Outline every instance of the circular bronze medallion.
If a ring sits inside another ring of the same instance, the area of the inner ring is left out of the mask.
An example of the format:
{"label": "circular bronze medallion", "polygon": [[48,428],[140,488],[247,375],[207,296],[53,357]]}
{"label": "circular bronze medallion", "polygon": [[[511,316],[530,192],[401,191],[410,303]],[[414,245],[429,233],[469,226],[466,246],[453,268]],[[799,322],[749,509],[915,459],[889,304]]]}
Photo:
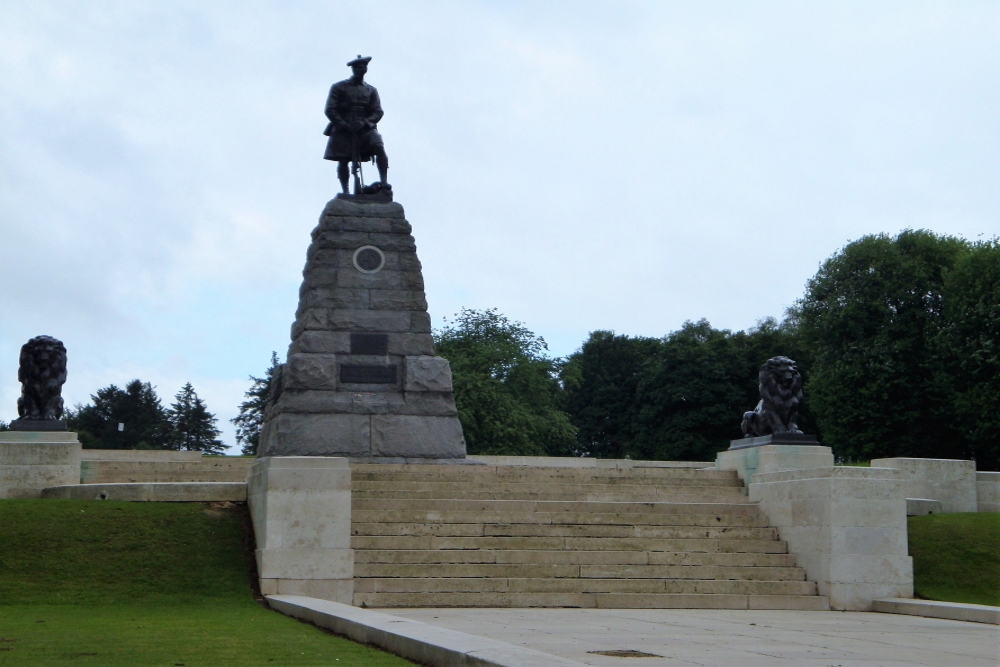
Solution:
{"label": "circular bronze medallion", "polygon": [[376,247],[368,245],[357,249],[353,256],[353,261],[354,265],[360,272],[368,274],[376,273],[382,269],[385,262],[385,258],[383,252]]}

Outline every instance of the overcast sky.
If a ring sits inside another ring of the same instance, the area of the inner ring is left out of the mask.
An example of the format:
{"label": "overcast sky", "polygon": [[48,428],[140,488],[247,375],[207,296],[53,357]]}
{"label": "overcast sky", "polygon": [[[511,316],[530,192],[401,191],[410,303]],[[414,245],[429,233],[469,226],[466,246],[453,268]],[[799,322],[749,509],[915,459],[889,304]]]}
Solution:
{"label": "overcast sky", "polygon": [[230,424],[251,375],[263,375],[273,349],[284,359],[310,233],[325,203],[337,193],[336,166],[321,159],[325,145],[323,107],[330,84],[351,74],[345,63],[358,54],[373,55],[367,80],[378,88],[386,114],[380,125],[390,159],[390,182],[414,229],[434,326],[463,307],[497,309],[546,338],[554,356],[571,354],[594,329],[659,337],[703,316],[718,328],[746,329],[765,316],[781,317],[823,260],[862,235],[920,227],[977,241],[1000,233],[1000,2],[580,2],[297,2],[0,0],[0,420],[16,418],[18,350],[32,335],[50,334],[64,341],[70,354],[66,404],[85,403],[98,388],[139,378],[153,383],[166,405],[188,380],[219,417],[226,444],[235,445]]}

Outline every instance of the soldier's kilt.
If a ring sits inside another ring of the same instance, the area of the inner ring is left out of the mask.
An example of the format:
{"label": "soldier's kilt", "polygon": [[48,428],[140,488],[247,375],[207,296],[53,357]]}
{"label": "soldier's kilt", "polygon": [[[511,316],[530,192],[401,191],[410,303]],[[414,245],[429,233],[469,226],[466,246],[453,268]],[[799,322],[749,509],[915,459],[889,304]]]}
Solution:
{"label": "soldier's kilt", "polygon": [[[323,159],[338,161],[351,161],[354,157],[352,153],[353,148],[352,143],[353,135],[349,132],[335,131],[329,138]],[[360,158],[363,162],[371,159],[374,155],[374,148],[383,146],[383,140],[378,131],[374,129],[358,136]]]}

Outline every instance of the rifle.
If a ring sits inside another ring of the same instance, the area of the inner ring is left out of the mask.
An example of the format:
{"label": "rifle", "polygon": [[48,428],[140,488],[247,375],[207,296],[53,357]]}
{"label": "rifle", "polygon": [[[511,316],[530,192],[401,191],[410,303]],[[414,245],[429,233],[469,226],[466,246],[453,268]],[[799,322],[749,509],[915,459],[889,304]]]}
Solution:
{"label": "rifle", "polygon": [[364,185],[363,182],[363,175],[361,167],[359,140],[358,134],[352,132],[352,171],[354,186],[354,194],[357,195],[362,193]]}

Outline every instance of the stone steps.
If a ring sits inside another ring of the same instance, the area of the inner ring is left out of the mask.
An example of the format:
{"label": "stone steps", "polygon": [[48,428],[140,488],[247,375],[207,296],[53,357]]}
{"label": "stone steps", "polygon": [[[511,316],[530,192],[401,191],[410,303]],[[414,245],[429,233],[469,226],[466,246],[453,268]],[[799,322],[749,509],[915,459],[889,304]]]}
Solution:
{"label": "stone steps", "polygon": [[[515,500],[566,501],[599,502],[662,502],[689,503],[708,502],[714,499],[721,501],[736,501],[744,496],[741,489],[708,489],[698,492],[692,492],[688,490],[654,489],[646,492],[631,494],[606,490],[593,490],[585,487],[574,491],[542,490],[518,493],[504,490],[486,490],[472,489],[456,492],[457,499],[478,500]],[[361,489],[352,491],[352,496],[361,499],[398,498],[399,490],[372,490]],[[440,492],[430,491],[411,491],[409,497],[413,499],[435,499],[440,497]]]}
{"label": "stone steps", "polygon": [[354,522],[351,529],[356,535],[373,536],[427,536],[450,537],[588,537],[682,539],[743,539],[778,540],[777,530],[773,527],[693,526],[673,526],[651,525],[642,526],[614,525],[546,524],[462,523],[374,522],[368,523]]}
{"label": "stone steps", "polygon": [[378,593],[357,592],[354,597],[354,606],[382,608],[418,607],[563,608],[658,609],[786,609],[813,611],[829,611],[829,603],[824,596],[810,595],[679,594],[571,593],[460,592]]}
{"label": "stone steps", "polygon": [[398,483],[402,485],[425,485],[475,481],[485,483],[521,483],[536,484],[541,481],[566,484],[593,483],[616,485],[637,485],[652,486],[666,484],[673,486],[742,486],[741,482],[727,471],[684,469],[569,469],[547,468],[542,469],[518,468],[497,469],[490,466],[438,466],[446,472],[417,473],[405,471],[382,471],[363,470],[352,474],[352,481],[356,483],[375,484]]}
{"label": "stone steps", "polygon": [[640,551],[574,551],[496,550],[483,549],[471,550],[382,550],[368,549],[355,551],[355,564],[370,563],[389,563],[406,564],[429,563],[438,564],[461,563],[560,563],[581,564],[711,566],[738,567],[795,567],[795,559],[791,554],[747,553],[652,552]]}
{"label": "stone steps", "polygon": [[[477,512],[447,509],[354,509],[352,516],[356,523],[419,523],[435,525],[483,523],[517,525],[536,525],[551,526],[583,524],[593,526],[601,525],[616,526],[723,526],[723,513],[699,513],[687,514],[673,513],[603,512],[491,511],[486,510]],[[769,521],[760,514],[735,513],[726,510],[724,524],[728,526],[767,527]]]}
{"label": "stone steps", "polygon": [[490,500],[469,499],[357,498],[352,493],[352,512],[360,510],[390,511],[395,510],[459,511],[476,513],[489,512],[499,512],[506,514],[511,512],[548,513],[575,512],[587,516],[593,513],[604,514],[695,514],[719,516],[737,514],[757,516],[758,507],[744,498],[736,502],[716,503],[627,502],[595,501]]}
{"label": "stone steps", "polygon": [[733,472],[684,468],[534,468],[527,466],[357,465],[352,467],[352,546],[355,556],[355,605],[378,607],[433,606],[476,607],[759,608],[828,609],[828,602],[805,577],[774,528],[744,496],[740,482]]}
{"label": "stone steps", "polygon": [[458,593],[493,592],[534,593],[601,593],[690,594],[793,595],[816,595],[816,583],[807,581],[761,580],[747,580],[733,581],[713,579],[643,579],[593,578],[589,579],[529,577],[525,578],[495,577],[485,581],[469,578],[413,578],[397,577],[393,578],[365,578],[355,586],[355,592],[372,593],[422,593],[435,592]]}

